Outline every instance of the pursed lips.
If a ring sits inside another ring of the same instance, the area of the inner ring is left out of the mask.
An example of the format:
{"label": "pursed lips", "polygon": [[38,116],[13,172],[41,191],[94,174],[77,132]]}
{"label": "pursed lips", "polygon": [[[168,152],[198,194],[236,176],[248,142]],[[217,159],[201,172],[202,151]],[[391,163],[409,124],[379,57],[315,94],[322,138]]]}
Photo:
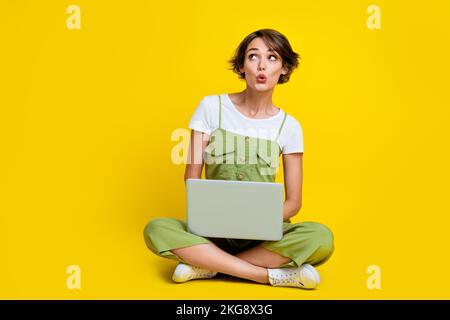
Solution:
{"label": "pursed lips", "polygon": [[267,77],[263,74],[258,74],[256,78],[257,81],[262,81],[262,82],[267,80]]}

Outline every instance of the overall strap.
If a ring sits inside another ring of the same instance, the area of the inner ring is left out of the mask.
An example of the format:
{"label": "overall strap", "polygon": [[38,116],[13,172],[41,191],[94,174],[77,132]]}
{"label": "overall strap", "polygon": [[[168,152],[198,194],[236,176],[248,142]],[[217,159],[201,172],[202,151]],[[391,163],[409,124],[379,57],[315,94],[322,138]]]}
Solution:
{"label": "overall strap", "polygon": [[279,136],[284,125],[285,121],[287,117],[287,113],[285,113],[284,116],[282,123],[280,127],[277,135],[275,139],[275,141],[277,140]]}
{"label": "overall strap", "polygon": [[221,128],[221,110],[222,106],[221,101],[221,95],[218,95],[219,99],[219,128]]}

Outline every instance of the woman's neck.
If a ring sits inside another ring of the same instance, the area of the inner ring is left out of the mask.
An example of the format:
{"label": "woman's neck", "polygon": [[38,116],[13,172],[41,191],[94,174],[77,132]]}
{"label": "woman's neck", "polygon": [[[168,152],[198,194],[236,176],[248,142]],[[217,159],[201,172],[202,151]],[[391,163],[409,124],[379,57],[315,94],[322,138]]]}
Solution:
{"label": "woman's neck", "polygon": [[246,89],[243,91],[235,94],[238,106],[244,111],[242,112],[252,118],[265,118],[273,116],[278,112],[278,109],[274,106],[272,102],[272,98],[273,90],[264,92],[256,91]]}

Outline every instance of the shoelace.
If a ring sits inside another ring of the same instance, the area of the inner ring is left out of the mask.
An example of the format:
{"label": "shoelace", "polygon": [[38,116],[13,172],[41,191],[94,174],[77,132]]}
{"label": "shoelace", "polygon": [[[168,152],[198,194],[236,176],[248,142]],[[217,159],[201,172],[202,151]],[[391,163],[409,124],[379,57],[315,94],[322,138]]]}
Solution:
{"label": "shoelace", "polygon": [[282,274],[275,277],[275,279],[273,279],[273,284],[292,284],[296,285],[300,284],[301,286],[305,286],[304,285],[301,281],[297,279],[298,277],[297,273],[296,272],[292,272],[288,274]]}
{"label": "shoelace", "polygon": [[201,277],[208,276],[212,275],[212,271],[202,269],[195,267],[193,267],[193,272],[194,274],[191,274],[190,277],[193,277],[194,275],[199,276]]}

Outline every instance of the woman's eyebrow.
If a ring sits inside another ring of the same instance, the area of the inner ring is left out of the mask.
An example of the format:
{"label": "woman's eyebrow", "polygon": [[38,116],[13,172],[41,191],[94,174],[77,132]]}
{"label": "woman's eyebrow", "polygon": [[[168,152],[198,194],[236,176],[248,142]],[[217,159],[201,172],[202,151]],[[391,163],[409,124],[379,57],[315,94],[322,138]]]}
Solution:
{"label": "woman's eyebrow", "polygon": [[[252,50],[260,51],[259,50],[258,48],[251,48],[247,50],[247,53]],[[268,52],[272,52],[276,54],[278,53],[276,51],[272,49],[268,49]]]}

